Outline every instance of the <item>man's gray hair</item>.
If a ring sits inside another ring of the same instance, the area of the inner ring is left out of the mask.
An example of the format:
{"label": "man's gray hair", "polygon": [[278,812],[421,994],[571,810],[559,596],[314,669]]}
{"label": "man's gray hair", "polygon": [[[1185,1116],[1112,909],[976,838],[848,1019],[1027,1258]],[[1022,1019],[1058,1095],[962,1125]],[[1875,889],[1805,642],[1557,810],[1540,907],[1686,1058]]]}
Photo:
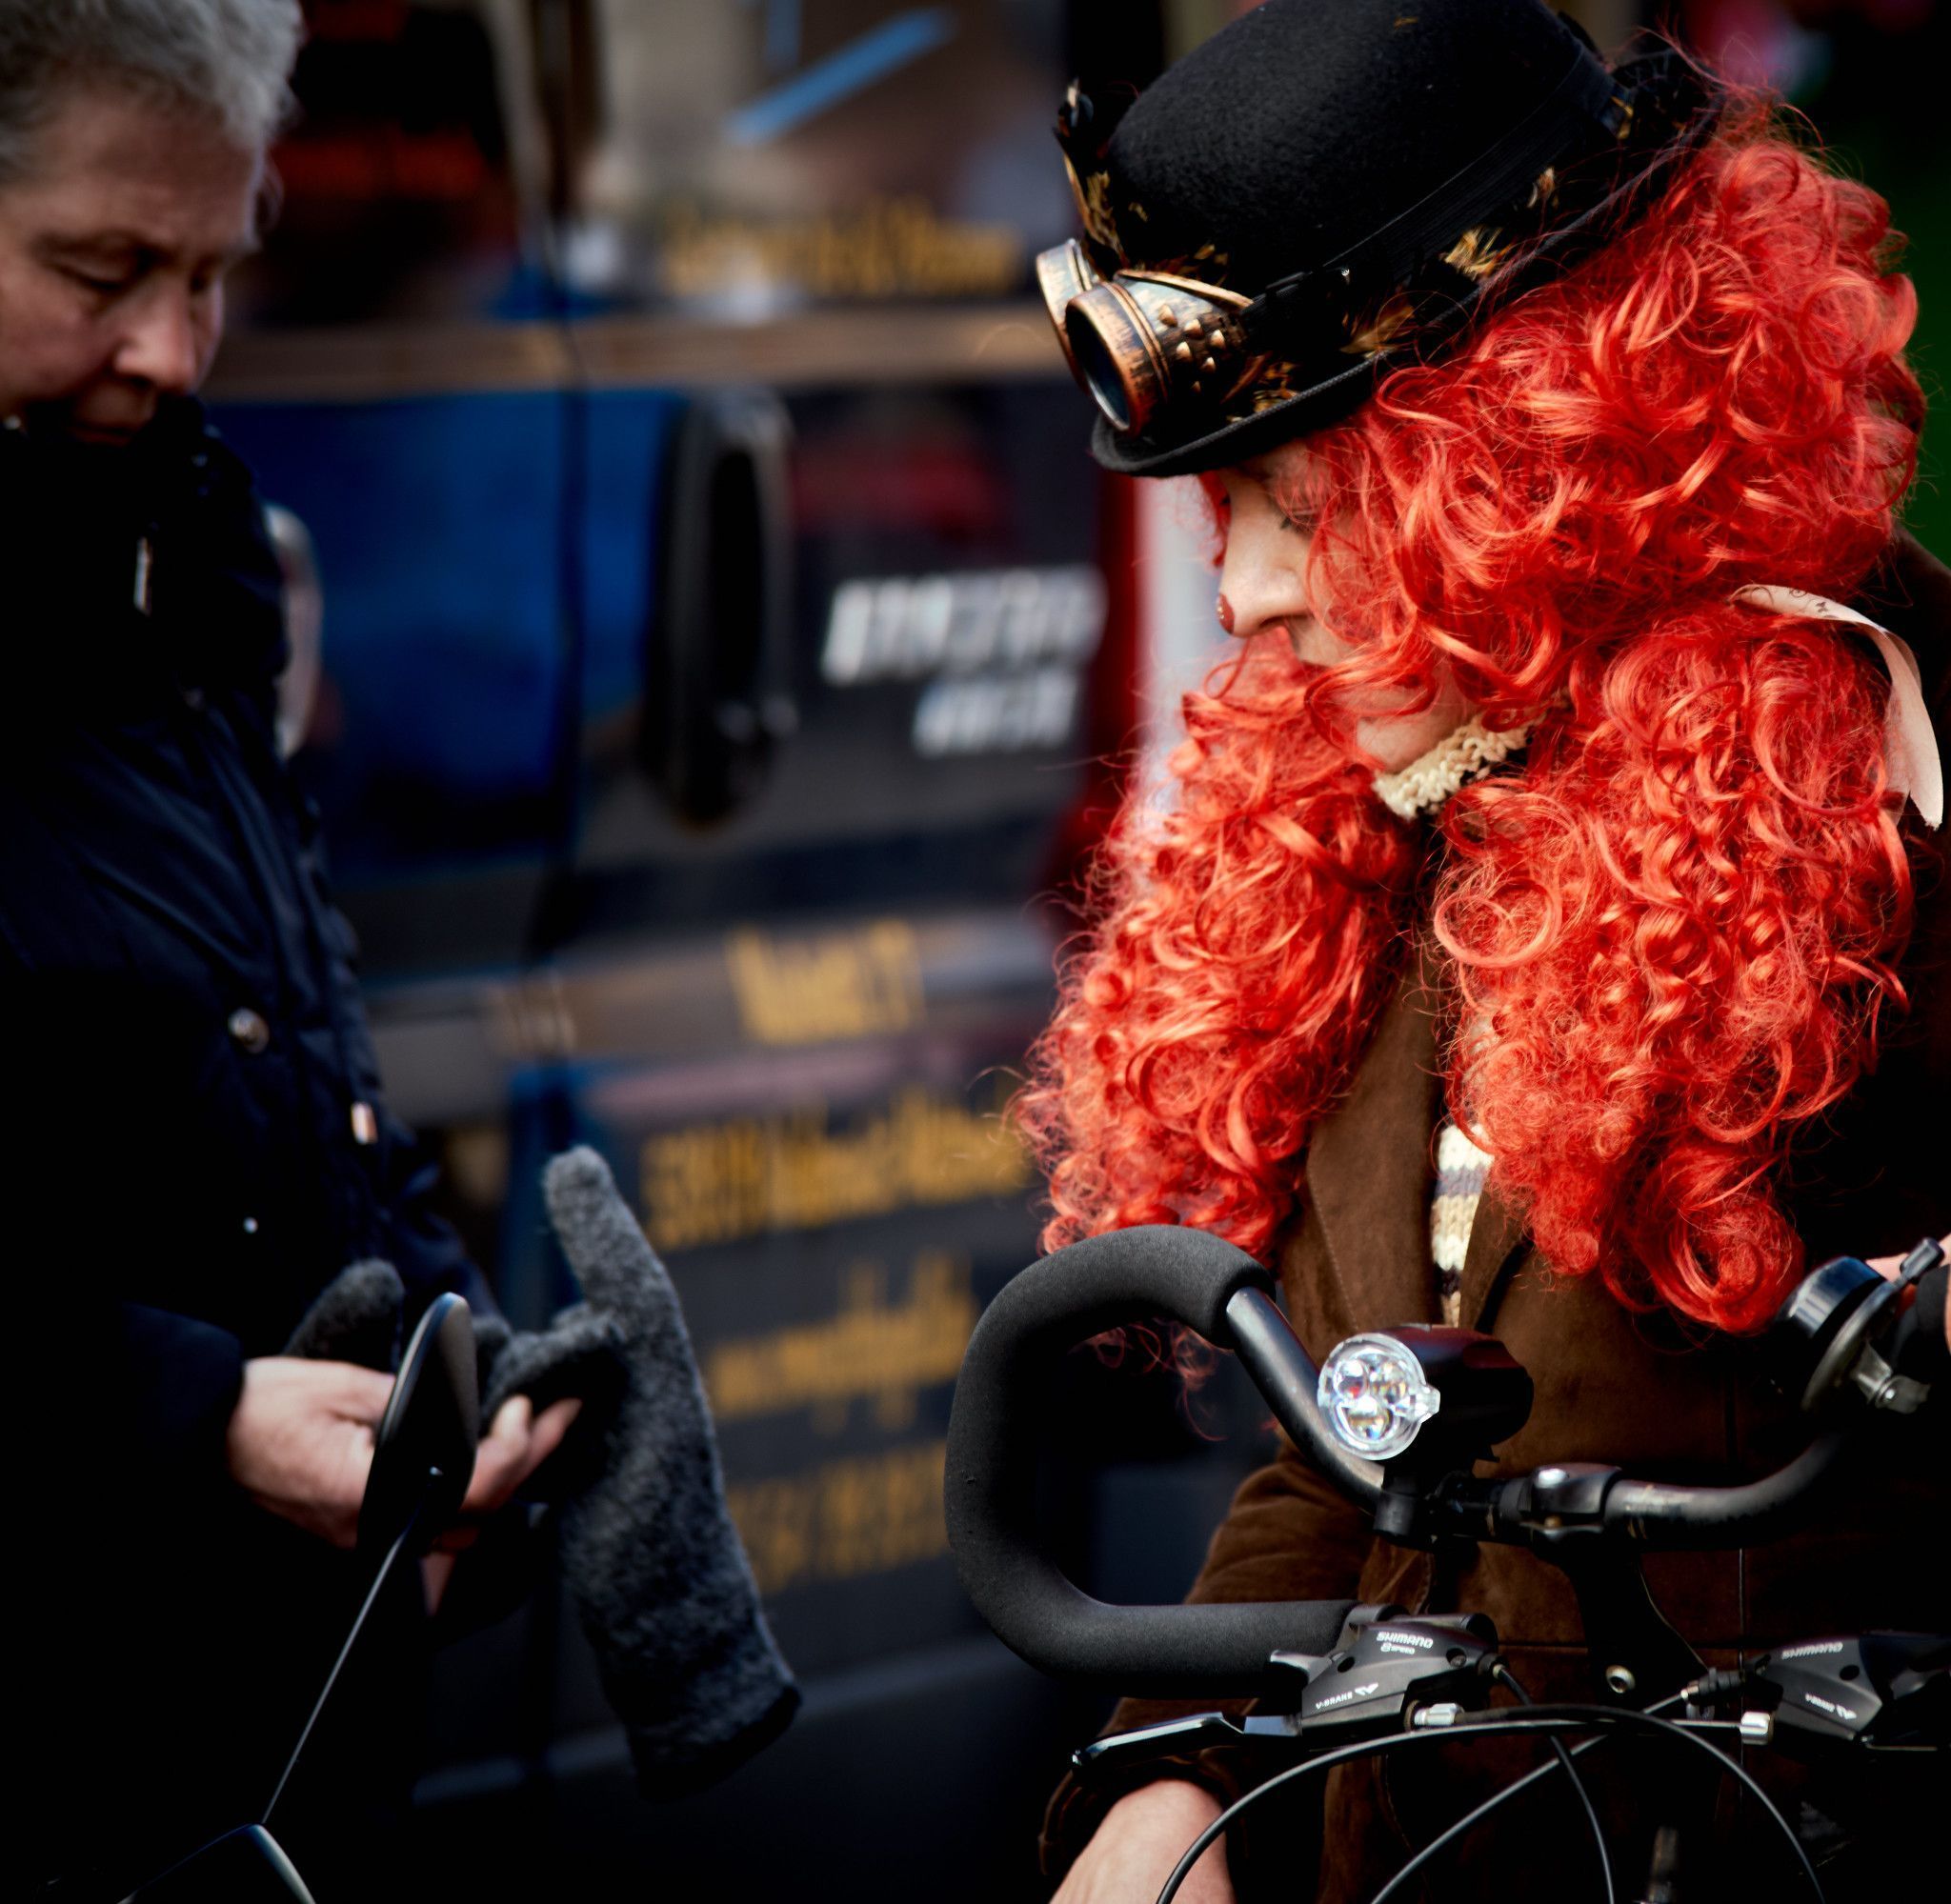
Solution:
{"label": "man's gray hair", "polygon": [[0,0],[0,183],[11,182],[31,170],[34,136],[72,84],[118,86],[211,118],[242,150],[261,150],[277,131],[292,108],[288,80],[303,31],[299,0]]}

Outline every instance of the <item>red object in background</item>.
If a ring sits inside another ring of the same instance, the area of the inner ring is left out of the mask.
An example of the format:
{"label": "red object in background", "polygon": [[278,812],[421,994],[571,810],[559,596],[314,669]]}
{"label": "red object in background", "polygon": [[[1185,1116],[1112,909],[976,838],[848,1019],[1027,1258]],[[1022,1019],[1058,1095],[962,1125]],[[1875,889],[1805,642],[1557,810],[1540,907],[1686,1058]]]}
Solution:
{"label": "red object in background", "polygon": [[1140,740],[1143,658],[1140,651],[1142,550],[1136,479],[1100,471],[1100,565],[1106,589],[1104,631],[1090,674],[1084,739],[1089,755],[1084,788],[1069,813],[1053,850],[1049,885],[1064,902],[1076,904],[1092,855],[1116,815],[1128,787]]}
{"label": "red object in background", "polygon": [[312,41],[347,40],[387,43],[397,40],[406,30],[411,10],[408,0],[313,0],[306,9],[308,36]]}
{"label": "red object in background", "polygon": [[491,169],[477,142],[464,130],[450,128],[412,134],[393,125],[354,131],[329,131],[282,143],[274,156],[278,173],[289,196],[344,204],[348,202],[471,202],[491,180]]}
{"label": "red object in background", "polygon": [[800,448],[792,469],[794,518],[802,534],[853,527],[928,531],[956,541],[996,535],[1006,518],[1007,501],[998,471],[984,455],[963,445],[915,441],[890,443],[875,437],[827,439]]}

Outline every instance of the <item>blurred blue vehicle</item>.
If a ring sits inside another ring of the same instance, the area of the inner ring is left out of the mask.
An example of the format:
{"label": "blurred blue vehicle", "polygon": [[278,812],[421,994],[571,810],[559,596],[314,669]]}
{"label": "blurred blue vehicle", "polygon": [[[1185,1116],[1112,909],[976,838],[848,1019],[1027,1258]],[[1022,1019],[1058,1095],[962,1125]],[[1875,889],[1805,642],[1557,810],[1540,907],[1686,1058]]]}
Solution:
{"label": "blurred blue vehicle", "polygon": [[[722,1791],[654,1814],[634,1798],[623,1747],[554,1593],[443,1655],[421,1814],[441,1875],[480,1894],[692,1878],[748,1895],[804,1881],[810,1858],[855,1848],[863,1895],[1030,1896],[1036,1810],[1087,1715],[999,1651],[959,1595],[941,1530],[942,1454],[950,1388],[979,1305],[1035,1252],[1034,1172],[998,1114],[1051,1000],[1057,889],[1118,786],[1098,760],[1126,747],[1137,713],[1135,504],[1085,457],[1083,413],[1030,290],[1029,259],[1074,217],[1048,129],[1064,80],[1096,33],[1156,69],[1161,30],[1145,10],[986,0],[906,8],[880,0],[316,0],[297,82],[304,116],[278,153],[283,210],[244,282],[211,400],[282,512],[296,651],[284,711],[297,770],[323,809],[341,899],[356,929],[389,1092],[444,1162],[452,1211],[515,1322],[533,1326],[572,1294],[538,1210],[540,1163],[572,1141],[605,1152],[681,1287],[719,1425],[734,1508],[809,1705],[793,1734]],[[1078,1422],[1077,1473],[1106,1445],[1174,1457],[1179,1493],[1122,1520],[1136,1587],[1177,1593],[1242,1456],[1211,1457],[1161,1383],[1110,1378],[1116,1420]],[[1077,1516],[1080,1568],[1103,1564],[1102,1513]]]}

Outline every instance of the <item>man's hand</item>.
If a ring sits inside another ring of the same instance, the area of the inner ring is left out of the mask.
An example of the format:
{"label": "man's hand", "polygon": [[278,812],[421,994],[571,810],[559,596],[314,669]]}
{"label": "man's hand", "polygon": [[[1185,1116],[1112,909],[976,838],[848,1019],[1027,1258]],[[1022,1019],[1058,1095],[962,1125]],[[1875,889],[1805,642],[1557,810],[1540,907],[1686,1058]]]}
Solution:
{"label": "man's hand", "polygon": [[[358,1513],[372,1458],[374,1430],[392,1390],[392,1377],[348,1363],[277,1356],[251,1359],[245,1364],[243,1388],[228,1430],[227,1452],[231,1475],[258,1505],[343,1549],[356,1543]],[[461,1522],[442,1535],[440,1545],[456,1549],[473,1541],[475,1522],[503,1506],[559,1445],[582,1405],[574,1399],[555,1403],[536,1418],[526,1396],[514,1396],[502,1406],[479,1448]]]}
{"label": "man's hand", "polygon": [[[1166,1778],[1130,1793],[1111,1808],[1056,1893],[1052,1904],[1151,1904],[1194,1839],[1219,1814],[1221,1807],[1214,1794],[1189,1781]],[[1180,1904],[1234,1904],[1223,1839],[1206,1851],[1177,1894]]]}
{"label": "man's hand", "polygon": [[392,1389],[392,1377],[352,1364],[273,1355],[246,1361],[242,1390],[228,1429],[227,1454],[231,1476],[261,1507],[344,1549],[355,1545],[359,1509],[372,1458],[374,1430]]}
{"label": "man's hand", "polygon": [[461,1553],[475,1540],[481,1521],[508,1504],[521,1486],[555,1451],[581,1410],[581,1401],[573,1398],[556,1402],[535,1416],[529,1397],[517,1393],[502,1404],[477,1452],[476,1464],[459,1520],[443,1532],[420,1565],[429,1613],[437,1611]]}
{"label": "man's hand", "polygon": [[582,1409],[580,1398],[559,1400],[535,1416],[530,1397],[516,1393],[502,1404],[478,1449],[474,1470],[461,1511],[461,1518],[442,1533],[435,1545],[453,1552],[472,1544],[480,1522],[510,1503],[522,1485],[555,1452]]}

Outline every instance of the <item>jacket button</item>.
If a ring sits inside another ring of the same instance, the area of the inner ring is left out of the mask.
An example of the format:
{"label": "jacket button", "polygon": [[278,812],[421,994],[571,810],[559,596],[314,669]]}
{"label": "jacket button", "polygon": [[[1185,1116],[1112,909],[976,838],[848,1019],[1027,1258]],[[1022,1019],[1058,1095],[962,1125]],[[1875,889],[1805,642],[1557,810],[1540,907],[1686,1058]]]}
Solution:
{"label": "jacket button", "polygon": [[271,1028],[263,1016],[250,1008],[238,1008],[228,1018],[228,1030],[234,1042],[246,1052],[254,1055],[265,1052],[271,1040]]}

